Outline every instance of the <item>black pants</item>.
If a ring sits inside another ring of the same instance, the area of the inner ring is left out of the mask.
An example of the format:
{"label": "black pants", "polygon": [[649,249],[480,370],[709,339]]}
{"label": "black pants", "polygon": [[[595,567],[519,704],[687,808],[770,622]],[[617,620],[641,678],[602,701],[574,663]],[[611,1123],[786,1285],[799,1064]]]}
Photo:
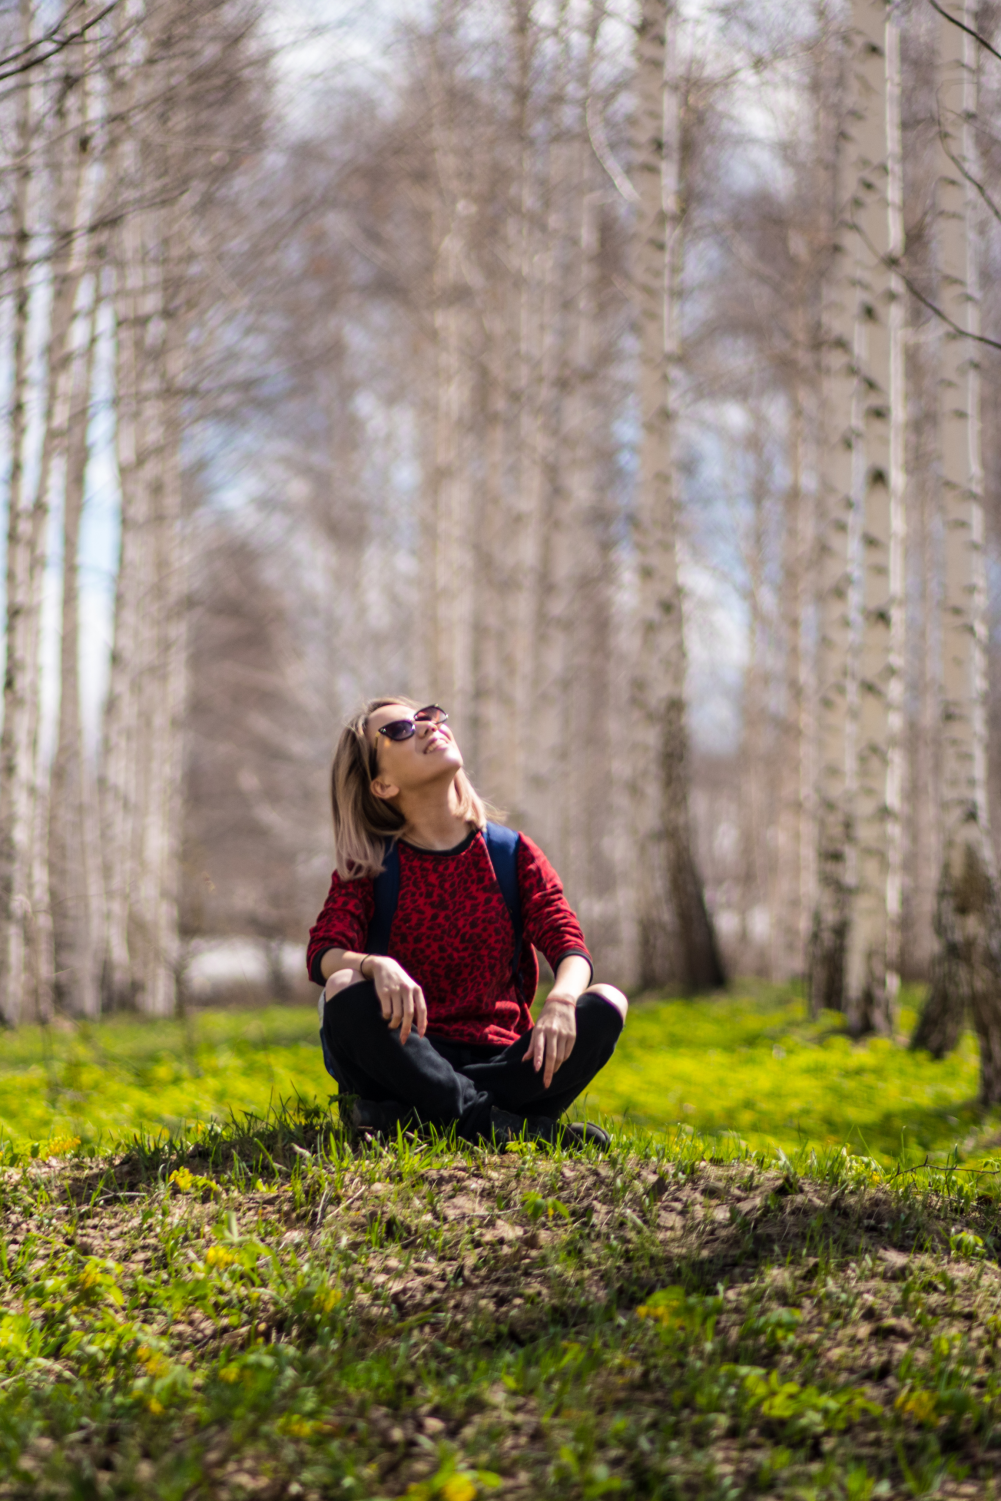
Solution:
{"label": "black pants", "polygon": [[412,1031],[404,1045],[383,1017],[373,981],[362,981],[343,990],[325,1004],[322,1037],[326,1065],[342,1090],[376,1102],[393,1100],[413,1109],[424,1123],[443,1128],[456,1124],[460,1136],[473,1141],[490,1134],[490,1110],[494,1105],[518,1115],[539,1115],[555,1120],[588,1085],[612,1055],[624,1023],[618,1009],[598,994],[586,993],[577,1001],[574,1049],[554,1075],[548,1091],[543,1084],[543,1073],[526,1060],[533,1034],[528,1033],[506,1048],[458,1043]]}

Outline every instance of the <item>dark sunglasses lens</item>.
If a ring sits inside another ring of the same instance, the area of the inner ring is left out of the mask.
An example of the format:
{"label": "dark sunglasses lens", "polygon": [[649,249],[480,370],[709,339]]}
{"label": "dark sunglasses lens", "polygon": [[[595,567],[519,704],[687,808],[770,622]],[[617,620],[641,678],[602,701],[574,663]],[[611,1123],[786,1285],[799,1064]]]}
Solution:
{"label": "dark sunglasses lens", "polygon": [[402,741],[412,736],[415,732],[414,720],[399,720],[382,727],[380,732],[387,738],[393,741]]}
{"label": "dark sunglasses lens", "polygon": [[439,706],[435,705],[431,705],[417,711],[414,717],[417,722],[430,722],[437,725],[446,722],[448,717],[446,712]]}

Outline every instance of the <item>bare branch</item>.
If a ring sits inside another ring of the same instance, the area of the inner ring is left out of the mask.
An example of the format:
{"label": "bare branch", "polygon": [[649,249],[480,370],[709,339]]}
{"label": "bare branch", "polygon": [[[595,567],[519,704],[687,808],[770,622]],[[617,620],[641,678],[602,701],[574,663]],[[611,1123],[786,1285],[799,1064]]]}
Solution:
{"label": "bare branch", "polygon": [[[59,29],[75,6],[74,4],[50,31],[28,45],[0,59],[0,83],[44,64],[72,43],[81,39],[117,7],[118,0],[111,0],[104,9],[86,21],[74,31],[61,35]],[[44,52],[37,50],[46,46],[50,49]]]}
{"label": "bare branch", "polygon": [[929,3],[936,12],[951,24],[977,41],[979,45],[1001,62],[1001,53],[997,49],[975,30],[953,16],[936,0],[929,0]]}

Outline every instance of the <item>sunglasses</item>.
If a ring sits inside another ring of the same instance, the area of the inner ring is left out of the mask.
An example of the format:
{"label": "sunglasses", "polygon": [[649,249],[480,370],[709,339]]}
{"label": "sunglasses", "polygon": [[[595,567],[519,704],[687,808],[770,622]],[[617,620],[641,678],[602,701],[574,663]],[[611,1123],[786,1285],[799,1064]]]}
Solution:
{"label": "sunglasses", "polygon": [[416,711],[413,717],[394,721],[380,727],[377,733],[394,742],[401,742],[413,737],[418,723],[429,723],[436,726],[446,723],[449,715],[439,706],[430,705]]}

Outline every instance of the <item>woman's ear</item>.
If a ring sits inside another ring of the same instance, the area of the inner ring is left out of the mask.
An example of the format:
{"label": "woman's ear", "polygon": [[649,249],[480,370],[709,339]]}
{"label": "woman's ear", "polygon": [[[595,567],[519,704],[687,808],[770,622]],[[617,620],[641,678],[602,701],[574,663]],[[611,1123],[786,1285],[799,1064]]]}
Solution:
{"label": "woman's ear", "polygon": [[370,782],[371,790],[376,797],[385,800],[390,800],[399,794],[400,788],[381,776]]}

